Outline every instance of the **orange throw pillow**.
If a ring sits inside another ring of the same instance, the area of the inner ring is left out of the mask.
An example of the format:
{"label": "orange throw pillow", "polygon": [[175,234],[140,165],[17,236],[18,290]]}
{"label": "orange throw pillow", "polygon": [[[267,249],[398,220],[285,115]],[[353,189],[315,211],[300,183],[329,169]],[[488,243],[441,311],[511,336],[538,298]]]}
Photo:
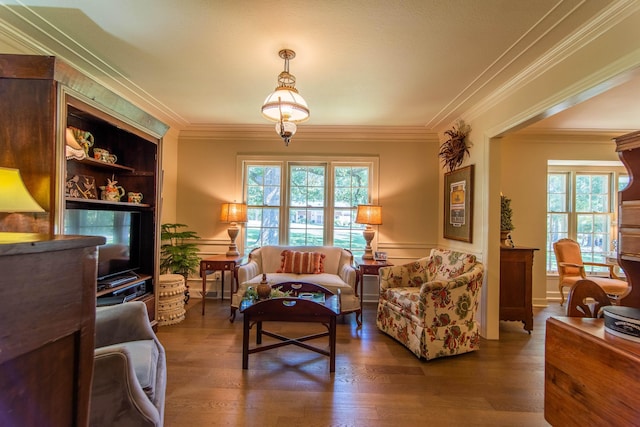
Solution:
{"label": "orange throw pillow", "polygon": [[281,254],[282,257],[281,266],[277,273],[284,273],[307,274],[317,274],[324,273],[324,264],[325,254],[317,252],[301,252],[288,250],[284,250]]}

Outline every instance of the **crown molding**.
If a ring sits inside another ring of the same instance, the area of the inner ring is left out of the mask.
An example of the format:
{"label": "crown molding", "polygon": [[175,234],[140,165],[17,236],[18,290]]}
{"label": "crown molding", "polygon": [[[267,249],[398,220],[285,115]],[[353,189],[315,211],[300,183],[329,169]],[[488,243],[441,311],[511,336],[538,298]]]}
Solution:
{"label": "crown molding", "polygon": [[[467,121],[472,121],[511,97],[530,83],[560,64],[576,52],[584,48],[632,14],[640,9],[640,3],[636,0],[620,0],[614,2],[611,6],[555,47],[544,54],[540,58],[482,100],[466,111],[464,115]],[[621,83],[623,79],[607,82],[615,76],[633,70],[639,62],[640,52],[634,52],[628,55],[566,88],[549,98],[537,103],[504,123],[490,130],[490,136],[500,136],[505,132],[516,127],[522,127],[560,111],[607,90],[617,83]]]}
{"label": "crown molding", "polygon": [[534,129],[520,130],[516,133],[506,135],[503,140],[517,140],[523,142],[535,142],[548,143],[553,142],[586,144],[585,143],[595,144],[597,143],[606,144],[613,144],[613,139],[631,132],[630,130],[596,130],[574,129]]}
{"label": "crown molding", "polygon": [[[312,141],[338,140],[348,142],[368,142],[379,141],[412,142],[418,141],[427,142],[439,142],[437,134],[424,127],[366,126],[307,126],[301,125],[292,140],[301,142]],[[276,136],[273,125],[192,125],[180,131],[179,140],[184,141],[200,141],[204,140],[214,142],[247,141],[258,141],[273,140]]]}

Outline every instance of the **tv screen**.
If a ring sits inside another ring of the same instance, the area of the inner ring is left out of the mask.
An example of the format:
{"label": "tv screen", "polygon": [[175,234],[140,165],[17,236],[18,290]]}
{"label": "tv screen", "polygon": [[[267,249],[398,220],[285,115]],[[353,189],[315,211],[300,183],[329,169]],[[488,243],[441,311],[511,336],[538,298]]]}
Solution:
{"label": "tv screen", "polygon": [[106,238],[106,244],[98,246],[98,280],[133,271],[139,268],[139,240],[138,236],[140,216],[138,212],[117,211],[113,210],[67,209],[65,213],[64,224],[64,233],[68,235],[83,235],[102,236]]}

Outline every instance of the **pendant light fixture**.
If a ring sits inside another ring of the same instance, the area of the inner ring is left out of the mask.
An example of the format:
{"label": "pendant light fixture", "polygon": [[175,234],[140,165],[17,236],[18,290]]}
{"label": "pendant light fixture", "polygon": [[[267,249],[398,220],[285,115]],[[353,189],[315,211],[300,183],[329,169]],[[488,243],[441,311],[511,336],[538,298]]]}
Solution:
{"label": "pendant light fixture", "polygon": [[275,128],[277,133],[284,141],[287,147],[291,138],[295,133],[297,129],[296,123],[303,122],[309,118],[309,109],[305,100],[298,92],[295,86],[296,79],[293,75],[289,73],[289,60],[295,58],[295,54],[294,50],[284,49],[279,51],[279,56],[284,59],[284,70],[278,75],[278,85],[272,93],[268,95],[263,104],[261,110],[263,116],[267,119],[276,122]]}

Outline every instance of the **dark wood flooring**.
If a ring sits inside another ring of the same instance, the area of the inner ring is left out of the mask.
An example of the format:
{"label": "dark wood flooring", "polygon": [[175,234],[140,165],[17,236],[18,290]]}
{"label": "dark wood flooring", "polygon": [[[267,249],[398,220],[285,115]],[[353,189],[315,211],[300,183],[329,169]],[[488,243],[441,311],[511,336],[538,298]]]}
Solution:
{"label": "dark wood flooring", "polygon": [[[419,360],[399,343],[377,330],[375,323],[375,304],[365,304],[363,328],[358,329],[353,314],[341,320],[337,328],[336,372],[330,375],[328,358],[292,345],[249,356],[249,370],[242,370],[242,314],[232,323],[228,322],[229,302],[208,299],[205,316],[201,316],[201,301],[191,300],[187,305],[186,319],[180,324],[160,327],[157,335],[165,347],[168,361],[168,380],[165,415],[165,427],[192,426],[399,426],[547,426],[543,413],[544,389],[544,326],[548,316],[562,315],[562,310],[555,302],[545,309],[535,309],[534,329],[531,336],[524,331],[520,322],[500,322],[500,340],[482,340],[480,351],[429,361]],[[295,336],[321,329],[321,325],[278,323],[268,328]],[[329,341],[324,338],[313,343],[324,347]],[[252,329],[252,346],[256,340]]]}

